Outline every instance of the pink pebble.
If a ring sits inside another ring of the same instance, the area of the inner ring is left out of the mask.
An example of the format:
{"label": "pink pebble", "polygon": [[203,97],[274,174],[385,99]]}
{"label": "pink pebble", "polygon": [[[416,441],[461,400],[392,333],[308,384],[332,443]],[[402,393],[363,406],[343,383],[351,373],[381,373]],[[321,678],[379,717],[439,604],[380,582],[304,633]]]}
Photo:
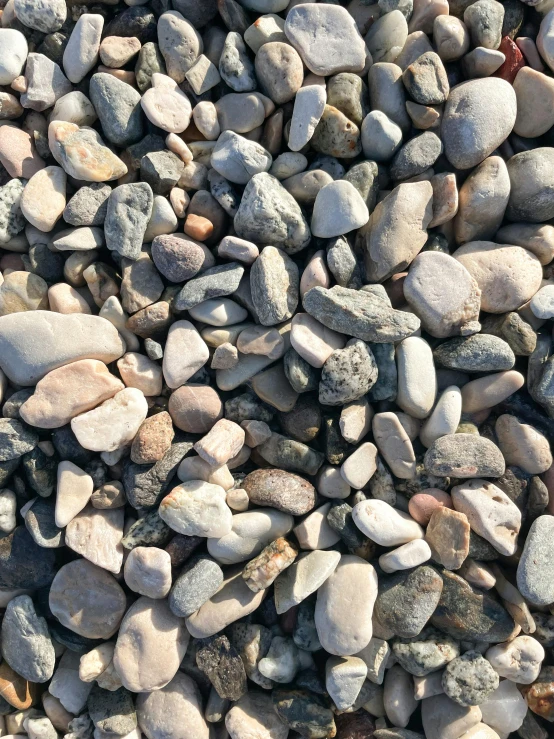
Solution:
{"label": "pink pebble", "polygon": [[425,526],[428,524],[432,514],[436,509],[442,507],[453,508],[451,497],[448,493],[436,488],[429,488],[419,493],[418,493],[411,498],[409,502],[409,513],[420,525]]}

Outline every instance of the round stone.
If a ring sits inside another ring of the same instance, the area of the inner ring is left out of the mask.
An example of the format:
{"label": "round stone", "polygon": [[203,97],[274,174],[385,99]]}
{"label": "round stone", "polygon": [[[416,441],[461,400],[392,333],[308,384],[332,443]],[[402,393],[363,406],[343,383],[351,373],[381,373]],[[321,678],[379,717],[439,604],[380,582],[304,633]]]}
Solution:
{"label": "round stone", "polygon": [[554,573],[552,548],[549,543],[554,532],[554,518],[549,515],[541,515],[533,523],[527,536],[522,554],[517,568],[517,585],[520,592],[529,603],[541,606],[554,602]]}
{"label": "round stone", "polygon": [[322,238],[331,238],[345,234],[366,224],[369,219],[369,213],[367,207],[360,194],[351,183],[344,180],[340,180],[331,183],[322,188],[318,193],[315,200],[311,224],[312,235]]}
{"label": "round stone", "polygon": [[9,28],[0,28],[0,85],[10,85],[22,72],[28,53],[28,46],[26,38],[20,31]]}
{"label": "round stone", "polygon": [[552,205],[551,194],[554,184],[551,167],[554,160],[554,148],[548,147],[541,147],[522,152],[511,157],[507,163],[511,186],[506,216],[512,221],[543,222],[553,217],[554,209]]}

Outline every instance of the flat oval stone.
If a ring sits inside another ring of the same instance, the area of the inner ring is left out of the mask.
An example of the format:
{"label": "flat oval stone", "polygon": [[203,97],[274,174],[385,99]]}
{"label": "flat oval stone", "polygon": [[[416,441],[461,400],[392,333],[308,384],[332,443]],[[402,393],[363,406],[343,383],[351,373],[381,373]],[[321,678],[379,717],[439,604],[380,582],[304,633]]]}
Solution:
{"label": "flat oval stone", "polygon": [[480,163],[488,156],[508,137],[515,123],[517,111],[516,95],[511,85],[503,79],[491,78],[470,80],[459,85],[452,89],[444,110],[441,131],[446,156],[453,166],[460,169],[469,169]]}
{"label": "flat oval stone", "polygon": [[78,559],[61,567],[53,580],[49,595],[49,606],[52,612],[66,628],[86,638],[93,639],[109,639],[118,629],[127,606],[125,594],[115,578],[106,571],[84,559]]}
{"label": "flat oval stone", "polygon": [[414,476],[416,469],[416,460],[411,440],[400,422],[398,415],[392,412],[376,413],[372,421],[372,429],[375,441],[380,452],[394,474],[402,479],[410,479]]}
{"label": "flat oval stone", "polygon": [[355,505],[352,512],[354,522],[361,531],[373,541],[382,546],[396,546],[417,539],[423,538],[424,534],[422,527],[407,514],[394,508],[383,500],[365,500]]}
{"label": "flat oval stone", "polygon": [[114,326],[106,320],[97,316],[78,314],[67,315],[44,311],[33,311],[13,314],[0,317],[0,366],[13,383],[26,386],[34,384],[52,370],[80,359],[94,359],[109,363],[119,358],[124,352],[125,345]]}
{"label": "flat oval stone", "polygon": [[434,404],[437,390],[432,351],[427,342],[419,336],[413,336],[405,339],[398,345],[396,353],[398,376],[397,404],[407,413],[415,418],[422,419],[428,416]]}
{"label": "flat oval stone", "polygon": [[342,235],[365,225],[369,219],[369,213],[366,205],[361,196],[351,183],[344,180],[340,180],[331,183],[322,188],[317,194],[312,215],[311,229],[314,236],[325,238],[330,238]]}
{"label": "flat oval stone", "polygon": [[248,475],[242,482],[242,487],[247,493],[251,502],[260,506],[268,506],[293,515],[302,515],[312,510],[315,504],[315,489],[310,483],[297,475],[283,470],[267,469],[269,470],[256,470]]}
{"label": "flat oval stone", "polygon": [[542,515],[535,520],[530,528],[518,566],[517,573],[517,585],[520,592],[531,604],[542,606],[554,601],[554,583],[552,563],[553,552],[550,544],[554,530],[554,519],[548,515]]}
{"label": "flat oval stone", "polygon": [[435,441],[425,454],[424,462],[426,471],[431,474],[441,477],[451,476],[460,478],[497,477],[501,476],[505,470],[505,461],[498,447],[489,439],[472,434],[462,433],[440,437]]}
{"label": "flat oval stone", "polygon": [[165,687],[149,692],[141,692],[137,697],[136,708],[139,727],[148,739],[165,739],[169,737],[178,735],[183,739],[209,739],[210,732],[203,715],[202,700],[197,685],[189,676],[182,672],[178,672],[175,676]]}
{"label": "flat oval stone", "polygon": [[[377,578],[374,568],[368,562],[354,555],[342,555],[340,561],[332,575],[325,581],[318,591],[314,618],[319,639],[325,650],[331,654],[342,656],[352,655],[357,653],[367,646],[372,636],[372,619],[373,608],[377,594]],[[343,605],[346,597],[350,607],[345,611]]]}
{"label": "flat oval stone", "polygon": [[492,372],[503,371],[512,369],[515,363],[515,356],[509,344],[503,338],[485,333],[466,337],[455,338],[440,345],[433,352],[436,364],[441,367],[468,372]]}
{"label": "flat oval stone", "polygon": [[55,658],[54,648],[45,619],[37,615],[31,598],[27,595],[21,595],[12,599],[7,606],[2,623],[2,632],[1,637],[3,657],[16,672],[27,680],[37,683],[43,683],[49,680],[54,672]]}
{"label": "flat oval stone", "polygon": [[114,656],[114,666],[124,685],[128,690],[141,693],[162,688],[174,678],[186,651],[189,640],[189,635],[183,621],[173,614],[165,600],[154,600],[143,596],[136,601],[126,613],[119,630]]}

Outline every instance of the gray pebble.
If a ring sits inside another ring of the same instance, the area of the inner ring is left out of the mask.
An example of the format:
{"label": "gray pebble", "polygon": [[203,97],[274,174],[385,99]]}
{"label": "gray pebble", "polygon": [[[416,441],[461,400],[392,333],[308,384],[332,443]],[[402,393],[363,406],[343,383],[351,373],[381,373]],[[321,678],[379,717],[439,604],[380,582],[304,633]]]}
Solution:
{"label": "gray pebble", "polygon": [[212,21],[217,13],[217,0],[173,0],[172,6],[197,28],[203,27]]}
{"label": "gray pebble", "polygon": [[227,214],[233,218],[237,213],[240,203],[240,196],[231,183],[212,167],[208,174],[208,179],[210,186],[210,190],[211,194]]}
{"label": "gray pebble", "polygon": [[326,259],[328,267],[339,286],[355,289],[361,288],[361,272],[354,252],[345,236],[340,236],[336,238],[329,240],[327,247]]}
{"label": "gray pebble", "polygon": [[393,401],[396,399],[397,389],[397,370],[395,358],[395,348],[393,343],[372,343],[370,347],[376,363],[378,371],[377,381],[370,389],[368,397],[370,402],[377,402],[386,400]]}
{"label": "gray pebble", "polygon": [[189,562],[182,573],[175,580],[169,595],[168,603],[171,610],[176,616],[186,618],[200,608],[219,588],[223,581],[223,573],[220,566],[214,561],[206,557],[201,557],[196,560]]}
{"label": "gray pebble", "polygon": [[374,210],[379,192],[380,186],[379,187],[378,165],[373,161],[363,161],[352,166],[344,176],[345,181],[350,182],[359,193],[366,205],[370,213]]}
{"label": "gray pebble", "polygon": [[41,53],[30,53],[27,59],[25,74],[27,82],[27,89],[21,96],[21,104],[24,108],[28,108],[38,111],[42,111],[53,106],[58,99],[72,91],[72,85],[63,73],[60,66]]}
{"label": "gray pebble", "polygon": [[108,198],[112,191],[110,187],[104,183],[90,183],[79,188],[67,203],[63,213],[63,219],[68,223],[75,226],[99,226],[104,223],[107,211]]}
{"label": "gray pebble", "polygon": [[165,62],[157,44],[153,42],[147,42],[140,49],[135,67],[135,74],[137,86],[140,92],[143,93],[151,87],[151,78],[154,73],[166,74]]}
{"label": "gray pebble", "polygon": [[218,173],[231,182],[244,185],[248,183],[252,176],[262,172],[267,172],[272,165],[272,157],[261,145],[242,136],[232,131],[224,131],[220,136],[212,152],[211,159],[211,165]]}
{"label": "gray pebble", "polygon": [[333,180],[338,180],[343,178],[346,172],[345,168],[338,160],[335,156],[324,154],[317,154],[308,168],[308,171],[321,170],[325,172],[332,177]]}
{"label": "gray pebble", "polygon": [[477,706],[484,702],[487,698],[499,686],[499,675],[493,668],[489,661],[476,651],[469,651],[453,660],[446,666],[442,676],[442,686],[447,696],[462,706]]}
{"label": "gray pebble", "polygon": [[406,109],[406,93],[402,78],[402,70],[397,64],[381,62],[375,64],[370,68],[368,76],[368,84],[372,110],[378,110],[382,112],[400,128],[405,135],[411,130],[411,122]]}
{"label": "gray pebble", "polygon": [[163,349],[162,345],[153,339],[147,337],[144,341],[145,350],[149,358],[154,361],[161,360],[163,357]]}
{"label": "gray pebble", "polygon": [[419,319],[413,314],[394,310],[385,301],[369,292],[354,290],[336,286],[330,289],[314,287],[305,294],[303,301],[304,308],[307,312],[326,326],[338,332],[370,342],[387,343],[399,341],[413,333],[419,326]]}
{"label": "gray pebble", "polygon": [[395,180],[406,180],[422,173],[432,167],[442,152],[442,144],[440,138],[432,132],[427,131],[411,139],[411,140],[402,146],[395,156],[391,164],[390,171],[391,177]]}
{"label": "gray pebble", "polygon": [[20,675],[26,680],[36,683],[44,683],[50,679],[54,671],[56,657],[47,624],[45,619],[37,615],[32,599],[27,595],[19,595],[10,601],[6,609],[2,623],[1,638],[2,654],[5,661]]}
{"label": "gray pebble", "polygon": [[396,153],[402,142],[402,131],[398,125],[389,118],[386,114],[379,110],[374,110],[366,116],[362,124],[361,131],[361,138],[363,150],[365,156],[378,162],[388,161]]}
{"label": "gray pebble", "polygon": [[392,646],[393,655],[406,671],[415,676],[422,677],[440,669],[450,661],[459,655],[459,644],[450,637],[431,627],[426,627],[416,638],[395,640]]}
{"label": "gray pebble", "polygon": [[37,545],[25,527],[19,526],[10,534],[0,540],[0,589],[38,589],[51,584],[56,570],[55,564],[56,560],[55,554],[52,550],[43,548]]}
{"label": "gray pebble", "polygon": [[292,439],[288,439],[280,434],[273,433],[270,439],[257,447],[257,450],[269,464],[282,469],[309,475],[315,475],[324,461],[324,455],[314,450],[302,443]]}
{"label": "gray pebble", "polygon": [[234,646],[232,646],[226,636],[221,635],[209,640],[196,654],[196,661],[198,666],[207,676],[220,698],[236,701],[247,692],[247,681],[245,669],[242,660]]}
{"label": "gray pebble", "polygon": [[263,91],[275,104],[281,105],[292,100],[302,84],[304,75],[303,63],[297,52],[290,44],[279,41],[273,41],[262,45],[256,55],[255,64],[256,75]]}
{"label": "gray pebble", "polygon": [[221,130],[230,130],[240,133],[247,133],[262,125],[265,118],[265,108],[261,96],[253,93],[231,93],[220,98],[215,104],[216,109]]}
{"label": "gray pebble", "polygon": [[333,178],[326,172],[322,170],[310,170],[293,175],[282,182],[283,187],[290,193],[299,205],[309,206],[313,204],[320,190],[329,183],[333,182]]}
{"label": "gray pebble", "polygon": [[105,225],[105,235],[107,248],[117,252],[122,256],[137,260],[141,251],[143,238],[152,211],[153,201],[153,195],[151,187],[146,183],[131,183],[117,186],[109,196]]}
{"label": "gray pebble", "polygon": [[552,546],[552,538],[554,534],[554,517],[547,515],[542,515],[535,520],[530,528],[518,566],[517,573],[517,586],[522,595],[532,604],[542,606],[554,602],[554,550]]}
{"label": "gray pebble", "polygon": [[134,730],[138,724],[131,692],[122,687],[114,691],[103,689],[95,683],[88,697],[87,704],[88,713],[98,731],[119,736],[125,736]]}
{"label": "gray pebble", "polygon": [[190,280],[187,283],[177,295],[174,302],[175,311],[187,310],[209,299],[231,295],[238,287],[244,272],[244,267],[235,261],[208,269],[200,276]]}
{"label": "gray pebble", "polygon": [[431,51],[421,55],[410,65],[406,68],[403,74],[403,82],[410,96],[414,101],[423,105],[431,105],[443,103],[448,99],[450,89],[447,74],[442,61],[436,52]]}
{"label": "gray pebble", "polygon": [[144,136],[143,115],[140,103],[141,99],[140,93],[128,84],[107,73],[97,73],[91,77],[89,89],[90,98],[97,112],[105,137],[110,141],[120,147],[126,147],[139,141]]}
{"label": "gray pebble", "polygon": [[478,47],[478,46],[490,49],[498,49],[502,38],[502,29],[505,13],[504,6],[495,0],[478,0],[466,8],[463,15],[464,22],[470,33],[473,46]]}
{"label": "gray pebble", "polygon": [[260,322],[265,326],[271,326],[282,322],[292,317],[297,307],[299,295],[299,274],[298,267],[284,251],[267,245],[261,252],[259,256],[253,264],[250,273],[250,282],[252,297]]}
{"label": "gray pebble", "polygon": [[155,237],[152,243],[152,257],[158,271],[171,282],[179,283],[192,278],[202,269],[213,266],[215,261],[208,250],[197,242],[179,234],[168,234]]}
{"label": "gray pebble", "polygon": [[38,434],[32,428],[25,425],[20,421],[15,419],[0,419],[0,462],[5,462],[19,457],[35,448],[39,440]]}
{"label": "gray pebble", "polygon": [[461,478],[498,477],[505,472],[505,461],[498,447],[490,439],[471,434],[464,433],[439,437],[426,452],[424,460],[426,471],[434,475],[445,477],[450,475]]}
{"label": "gray pebble", "polygon": [[311,237],[309,226],[298,204],[277,179],[266,173],[261,173],[253,176],[245,188],[239,209],[234,220],[234,226],[238,236],[255,243],[259,246],[270,245],[283,249],[287,254],[294,254],[307,246]]}
{"label": "gray pebble", "polygon": [[442,579],[433,568],[426,566],[421,566],[413,570],[396,574],[389,577],[380,578],[379,591],[375,605],[375,614],[380,623],[398,636],[408,638],[418,636],[435,610],[439,601],[443,586]]}
{"label": "gray pebble", "polygon": [[554,185],[554,149],[550,147],[541,147],[528,151],[524,151],[514,156],[508,160],[507,164],[511,187],[509,200],[506,214],[509,219],[515,221],[527,221],[535,223],[550,220],[554,215],[554,206],[552,202],[551,192]]}
{"label": "gray pebble", "polygon": [[512,369],[515,363],[515,355],[507,342],[496,336],[482,333],[467,337],[457,337],[440,344],[434,351],[434,359],[438,366],[469,372],[498,372]]}
{"label": "gray pebble", "polygon": [[165,150],[163,151],[147,153],[141,160],[140,171],[141,180],[148,183],[151,187],[154,194],[163,195],[167,195],[170,191],[177,183],[184,169],[184,164],[182,160],[170,151]]}
{"label": "gray pebble", "polygon": [[49,34],[60,29],[66,20],[67,12],[66,3],[62,0],[14,0],[14,9],[17,19],[27,27],[33,29]]}
{"label": "gray pebble", "polygon": [[369,95],[367,86],[360,76],[355,74],[344,72],[333,76],[327,82],[327,104],[336,108],[339,110],[358,126],[360,126],[363,120],[369,113]]}
{"label": "gray pebble", "polygon": [[502,52],[495,50],[482,47],[477,47],[463,57],[462,62],[462,69],[468,79],[490,77],[505,61],[506,57]]}
{"label": "gray pebble", "polygon": [[[128,501],[134,507],[138,509],[146,509],[156,505],[161,501],[177,471],[178,466],[183,458],[192,448],[192,442],[179,442],[171,445],[162,458],[151,467],[132,463],[128,461],[123,470],[122,481]],[[197,381],[191,378],[192,383]]]}
{"label": "gray pebble", "polygon": [[27,223],[21,211],[19,203],[26,181],[14,178],[10,180],[0,188],[0,244],[4,244],[23,230]]}
{"label": "gray pebble", "polygon": [[157,28],[159,49],[164,58],[167,69],[167,73],[175,82],[180,83],[184,81],[186,73],[196,60],[201,51],[202,45],[202,40],[200,35],[191,23],[178,12],[173,10],[160,14]]}
{"label": "gray pebble", "polygon": [[42,547],[47,548],[58,548],[64,545],[64,531],[55,524],[55,502],[50,498],[39,498],[33,502],[31,507],[27,512],[25,518],[25,526],[37,544]]}
{"label": "gray pebble", "polygon": [[143,517],[138,519],[129,529],[121,541],[122,546],[127,550],[131,550],[139,546],[165,546],[174,533],[161,518],[158,514],[157,510],[152,510]]}
{"label": "gray pebble", "polygon": [[370,349],[364,342],[358,339],[351,339],[344,349],[338,349],[333,352],[323,365],[319,387],[319,402],[325,405],[343,405],[358,399],[365,395],[374,384],[377,379],[377,365]]}
{"label": "gray pebble", "polygon": [[254,66],[248,56],[246,46],[240,33],[230,31],[226,38],[219,62],[219,72],[224,82],[233,90],[238,93],[252,91],[256,89],[257,85],[256,76],[254,72]]}
{"label": "gray pebble", "polygon": [[285,374],[288,380],[295,392],[302,393],[313,391],[317,388],[319,380],[317,370],[310,365],[291,347],[285,354],[283,364]]}

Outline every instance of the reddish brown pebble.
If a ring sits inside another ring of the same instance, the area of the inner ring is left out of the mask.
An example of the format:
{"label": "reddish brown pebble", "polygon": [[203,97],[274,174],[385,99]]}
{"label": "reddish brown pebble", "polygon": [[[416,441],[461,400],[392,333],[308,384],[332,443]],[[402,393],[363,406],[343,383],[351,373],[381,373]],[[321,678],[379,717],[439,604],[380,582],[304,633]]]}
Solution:
{"label": "reddish brown pebble", "polygon": [[436,488],[429,488],[419,493],[418,493],[411,498],[408,505],[410,514],[420,525],[425,526],[429,523],[431,516],[436,509],[440,507],[444,507],[452,509],[453,507],[450,495],[444,491]]}
{"label": "reddish brown pebble", "polygon": [[504,54],[506,58],[504,62],[493,76],[501,78],[512,84],[518,72],[525,64],[525,59],[521,51],[511,38],[505,36],[502,40],[498,50]]}
{"label": "reddish brown pebble", "polygon": [[209,238],[213,231],[213,224],[205,217],[192,214],[189,214],[184,225],[184,233],[198,241],[202,242]]}

